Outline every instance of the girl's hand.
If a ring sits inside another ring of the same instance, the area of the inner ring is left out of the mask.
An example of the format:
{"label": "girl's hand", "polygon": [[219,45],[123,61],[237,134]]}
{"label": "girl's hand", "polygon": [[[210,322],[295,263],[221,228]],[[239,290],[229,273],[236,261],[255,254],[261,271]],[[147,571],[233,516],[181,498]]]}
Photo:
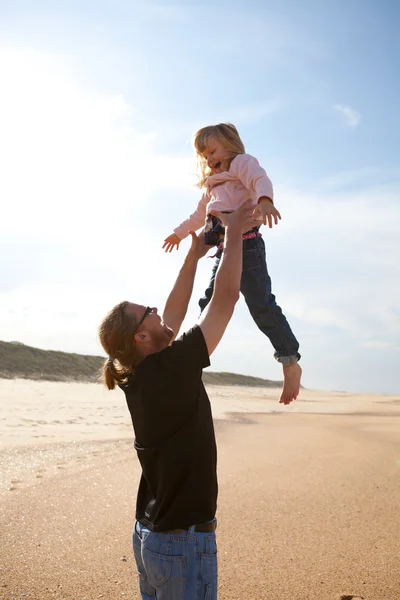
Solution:
{"label": "girl's hand", "polygon": [[253,217],[255,220],[261,218],[264,225],[266,225],[267,220],[270,228],[274,227],[273,226],[273,220],[276,226],[281,218],[281,215],[274,205],[270,199],[266,197],[261,197],[259,202],[253,213]]}
{"label": "girl's hand", "polygon": [[162,248],[165,249],[165,252],[172,252],[175,246],[177,250],[178,250],[180,242],[181,242],[180,238],[175,234],[171,234],[171,235],[167,237],[164,241]]}

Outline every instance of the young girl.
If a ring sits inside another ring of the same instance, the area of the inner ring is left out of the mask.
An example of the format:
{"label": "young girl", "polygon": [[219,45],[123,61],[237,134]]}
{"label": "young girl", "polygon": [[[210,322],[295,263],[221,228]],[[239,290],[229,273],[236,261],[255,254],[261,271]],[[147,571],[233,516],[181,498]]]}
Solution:
{"label": "young girl", "polygon": [[241,283],[241,290],[254,321],[259,328],[270,340],[275,350],[274,357],[283,365],[284,385],[280,401],[286,404],[297,397],[300,387],[301,369],[297,362],[300,358],[299,345],[271,290],[271,280],[267,270],[264,241],[259,230],[260,225],[268,223],[271,228],[281,217],[273,202],[273,192],[272,185],[265,171],[259,164],[257,159],[245,153],[245,149],[237,130],[232,124],[226,123],[201,128],[194,136],[194,146],[197,154],[199,178],[198,186],[205,190],[196,210],[165,239],[163,247],[166,252],[171,252],[174,247],[178,248],[181,240],[187,236],[190,230],[197,230],[205,225],[205,238],[206,244],[219,246],[209,285],[199,303],[202,312],[212,297],[215,278],[223,250],[223,223],[215,214],[223,218],[223,213],[235,210],[250,197],[254,206],[253,218],[260,223],[251,230],[243,235],[243,269]]}

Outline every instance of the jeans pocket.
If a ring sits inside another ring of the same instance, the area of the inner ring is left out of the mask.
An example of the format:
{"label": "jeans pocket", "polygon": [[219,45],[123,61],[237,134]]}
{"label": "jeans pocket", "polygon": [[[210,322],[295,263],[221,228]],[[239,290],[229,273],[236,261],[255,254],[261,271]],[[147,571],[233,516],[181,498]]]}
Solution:
{"label": "jeans pocket", "polygon": [[160,554],[147,548],[142,548],[142,558],[149,584],[157,589],[168,584],[169,588],[171,585],[171,594],[174,589],[177,593],[176,598],[180,598],[178,591],[184,586],[185,578],[185,556],[177,556]]}
{"label": "jeans pocket", "polygon": [[144,548],[142,552],[142,557],[149,583],[154,587],[157,588],[165,584],[170,578],[172,570],[172,563],[169,556],[165,556],[154,552],[146,548]]}
{"label": "jeans pocket", "polygon": [[212,556],[217,554],[217,550],[216,535],[215,534],[206,536],[205,541],[204,551],[204,555],[208,556]]}

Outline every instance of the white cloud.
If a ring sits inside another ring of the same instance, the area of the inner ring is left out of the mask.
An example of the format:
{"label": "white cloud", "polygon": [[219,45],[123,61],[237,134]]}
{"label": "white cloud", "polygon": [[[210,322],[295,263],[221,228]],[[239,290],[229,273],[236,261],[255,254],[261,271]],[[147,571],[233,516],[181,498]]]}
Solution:
{"label": "white cloud", "polygon": [[394,183],[400,184],[400,166],[395,167],[381,167],[367,166],[359,169],[350,169],[328,176],[317,182],[315,187],[324,193],[328,190],[338,188],[358,187],[359,189],[366,188],[371,190],[373,187],[377,186],[381,189],[386,186],[388,189],[392,188]]}
{"label": "white cloud", "polygon": [[216,121],[227,121],[240,124],[238,125],[253,123],[261,121],[265,118],[277,111],[281,104],[277,99],[266,102],[261,102],[245,105],[244,106],[230,109],[225,107],[224,112],[224,116],[221,115],[221,119],[217,118]]}
{"label": "white cloud", "polygon": [[47,238],[70,239],[72,231],[80,230],[89,240],[95,236],[97,228],[110,224],[106,215],[111,210],[145,213],[146,205],[156,189],[187,187],[191,185],[189,158],[157,155],[154,149],[155,131],[141,133],[134,125],[139,125],[139,118],[121,95],[104,96],[82,89],[63,72],[62,65],[54,63],[52,59],[34,52],[13,52],[9,50],[0,53],[0,73],[3,89],[0,99],[0,158],[3,173],[0,183],[0,193],[5,205],[0,229],[5,236],[13,221],[20,233],[30,234],[33,229]]}
{"label": "white cloud", "polygon": [[361,119],[361,115],[358,111],[354,109],[349,106],[341,104],[336,104],[333,108],[337,111],[344,117],[346,125],[354,130],[360,123]]}
{"label": "white cloud", "polygon": [[[188,156],[159,155],[155,150],[156,132],[139,130],[139,118],[121,95],[106,96],[82,88],[69,76],[60,61],[36,52],[9,48],[0,48],[0,77],[3,91],[0,97],[0,144],[2,217],[0,221],[0,261],[3,276],[0,286],[0,329],[4,339],[17,339],[41,346],[93,352],[93,314],[97,321],[113,302],[135,295],[160,305],[165,299],[163,291],[175,274],[174,261],[161,252],[162,236],[169,233],[156,213],[166,214],[171,191],[191,190],[194,161]],[[148,277],[148,264],[157,264],[157,278]],[[154,206],[154,197],[161,194],[165,201],[161,209]]]}

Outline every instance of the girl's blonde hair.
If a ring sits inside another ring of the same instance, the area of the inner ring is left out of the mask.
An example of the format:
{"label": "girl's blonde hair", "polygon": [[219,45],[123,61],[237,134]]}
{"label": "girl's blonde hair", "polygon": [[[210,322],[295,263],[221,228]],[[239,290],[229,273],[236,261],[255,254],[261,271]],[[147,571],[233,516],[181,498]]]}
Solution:
{"label": "girl's blonde hair", "polygon": [[202,156],[212,138],[218,139],[224,146],[228,150],[232,152],[232,155],[228,161],[228,169],[231,162],[236,155],[245,153],[245,148],[243,143],[235,126],[230,123],[220,123],[220,124],[203,127],[196,132],[193,139],[193,143],[197,154],[198,178],[198,187],[201,188],[205,187],[207,179],[211,174],[211,171],[207,165],[207,160]]}
{"label": "girl's blonde hair", "polygon": [[99,336],[101,344],[105,351],[109,356],[105,361],[101,370],[100,377],[101,380],[109,390],[113,390],[116,384],[126,383],[130,374],[134,369],[134,364],[138,358],[136,349],[133,343],[133,338],[137,323],[136,319],[126,313],[126,307],[129,303],[125,301],[115,306],[104,318],[99,328]]}

